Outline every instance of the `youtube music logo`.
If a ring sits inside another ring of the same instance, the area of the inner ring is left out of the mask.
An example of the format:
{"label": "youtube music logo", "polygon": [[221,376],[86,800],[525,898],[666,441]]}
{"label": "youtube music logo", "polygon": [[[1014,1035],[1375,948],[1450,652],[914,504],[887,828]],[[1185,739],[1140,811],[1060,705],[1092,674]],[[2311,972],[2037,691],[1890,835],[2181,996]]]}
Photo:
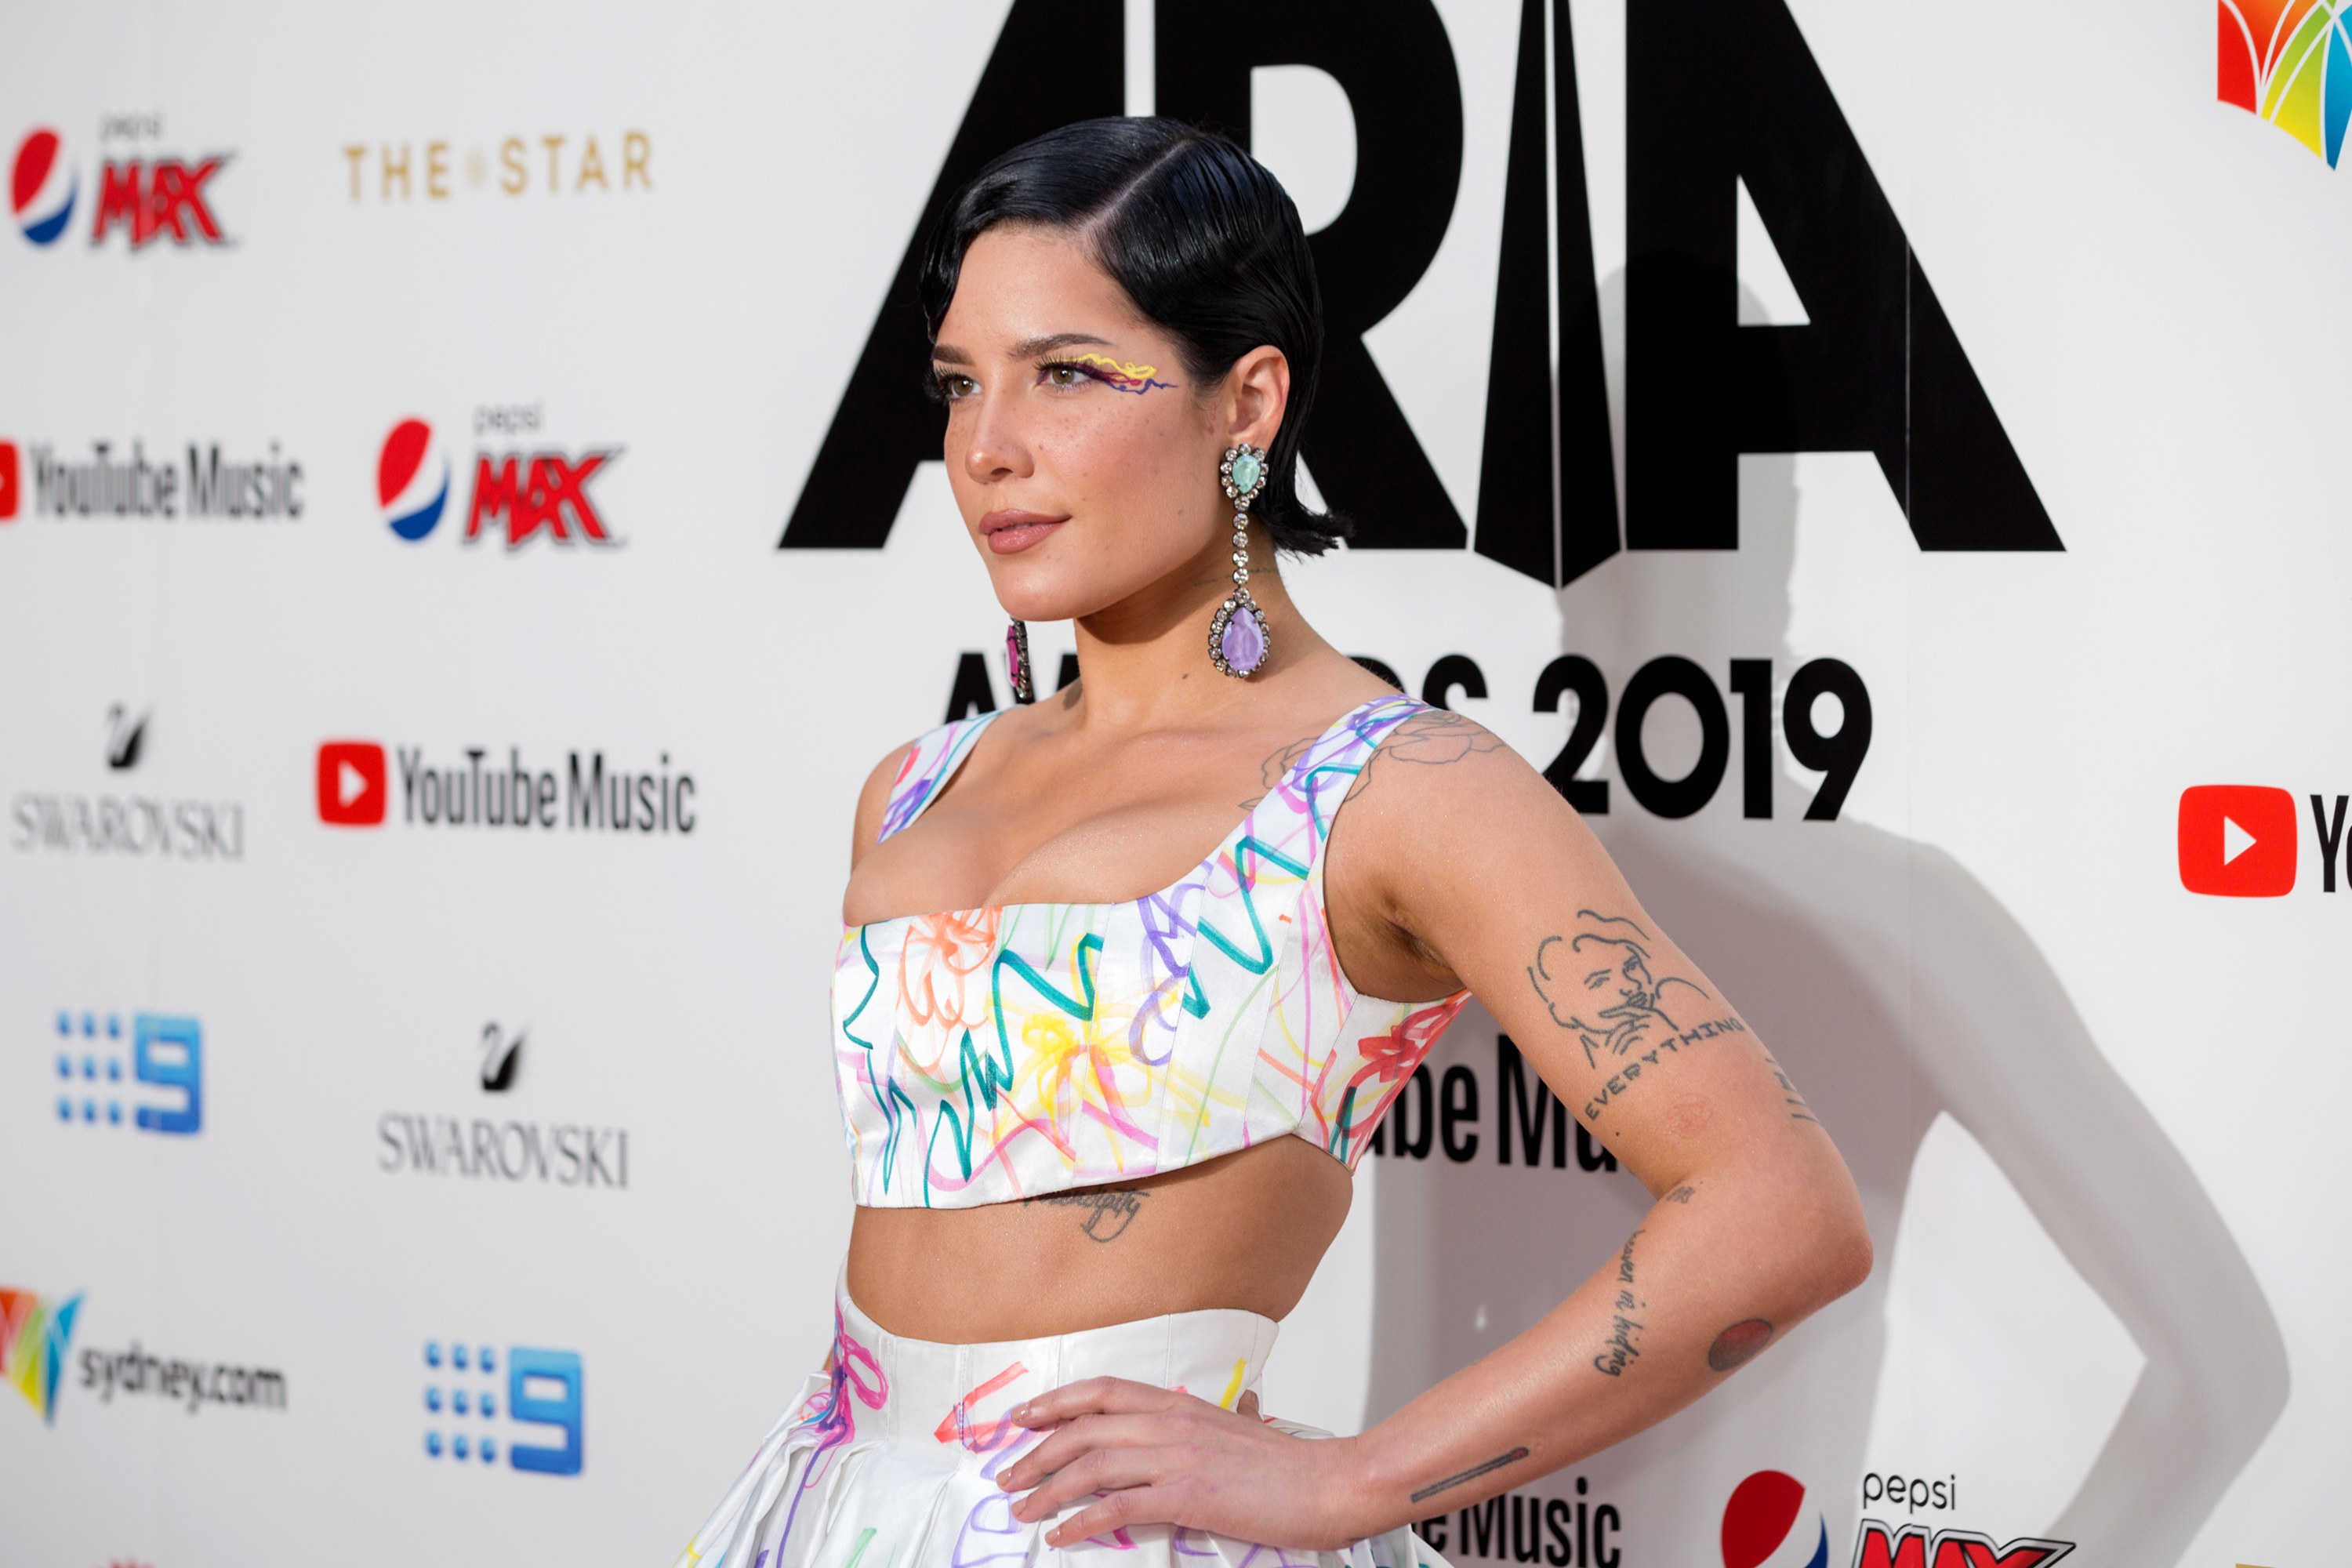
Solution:
{"label": "youtube music logo", "polygon": [[389,795],[385,752],[382,745],[370,742],[338,741],[323,742],[318,750],[316,775],[318,816],[322,823],[344,826],[378,826],[384,821]]}
{"label": "youtube music logo", "polygon": [[[2210,784],[2186,788],[2179,798],[2177,830],[2179,872],[2183,888],[2195,894],[2239,898],[2275,898],[2294,892],[2297,881],[2299,816],[2296,796],[2285,789],[2257,785]],[[2309,796],[2312,821],[2323,871],[2322,889],[2336,891],[2338,856],[2345,849],[2346,795],[2337,795],[2331,804],[2320,794]]]}

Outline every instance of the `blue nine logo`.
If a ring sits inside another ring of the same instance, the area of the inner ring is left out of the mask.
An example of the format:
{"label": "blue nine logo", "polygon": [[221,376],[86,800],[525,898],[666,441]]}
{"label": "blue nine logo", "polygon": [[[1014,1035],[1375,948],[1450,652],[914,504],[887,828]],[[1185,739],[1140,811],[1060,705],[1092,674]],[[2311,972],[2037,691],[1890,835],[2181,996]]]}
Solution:
{"label": "blue nine logo", "polygon": [[[583,1373],[581,1357],[575,1352],[519,1346],[505,1352],[503,1369],[494,1346],[428,1341],[424,1349],[428,1375],[424,1398],[429,1423],[424,1444],[427,1458],[496,1466],[502,1446],[509,1467],[517,1470],[560,1476],[579,1475],[583,1458]],[[520,1442],[500,1418],[502,1405],[506,1422],[559,1430],[561,1445]]]}
{"label": "blue nine logo", "polygon": [[[59,1009],[56,1015],[58,1096],[57,1113],[60,1122],[119,1128],[124,1124],[124,1023],[119,1014]],[[192,1017],[140,1014],[133,1016],[129,1063],[132,1080],[168,1090],[173,1098],[163,1103],[132,1103],[131,1123],[142,1131],[172,1135],[195,1135],[202,1128],[202,1039],[199,1021]]]}

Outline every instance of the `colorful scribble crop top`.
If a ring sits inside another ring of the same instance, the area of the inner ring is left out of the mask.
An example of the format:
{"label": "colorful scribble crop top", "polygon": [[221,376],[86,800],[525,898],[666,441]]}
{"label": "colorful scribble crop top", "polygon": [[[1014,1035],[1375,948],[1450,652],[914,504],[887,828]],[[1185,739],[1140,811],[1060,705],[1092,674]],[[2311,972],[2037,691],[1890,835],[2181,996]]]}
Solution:
{"label": "colorful scribble crop top", "polygon": [[[1411,1005],[1361,996],[1350,987],[1335,953],[1322,903],[1322,854],[1338,805],[1382,738],[1423,705],[1401,697],[1375,700],[1345,715],[1311,746],[1204,862],[1174,886],[1129,902],[1089,905],[1024,904],[903,917],[845,930],[833,989],[834,1046],[856,1203],[867,1206],[974,1206],[1175,1170],[1286,1134],[1306,1138],[1352,1169],[1395,1094],[1469,995]],[[914,744],[894,782],[880,837],[906,829],[936,797],[971,751],[992,714],[944,726]]]}

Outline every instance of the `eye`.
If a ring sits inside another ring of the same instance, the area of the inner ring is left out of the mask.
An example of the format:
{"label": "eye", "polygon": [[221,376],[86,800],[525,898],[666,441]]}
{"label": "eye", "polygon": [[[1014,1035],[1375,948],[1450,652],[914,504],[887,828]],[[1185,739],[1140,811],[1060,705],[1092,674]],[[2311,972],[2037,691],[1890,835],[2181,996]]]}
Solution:
{"label": "eye", "polygon": [[977,393],[980,388],[975,379],[962,372],[939,371],[934,373],[933,384],[937,395],[944,402],[959,401]]}
{"label": "eye", "polygon": [[1093,373],[1080,365],[1065,362],[1049,363],[1041,368],[1041,379],[1047,384],[1065,389],[1076,388],[1093,379]]}

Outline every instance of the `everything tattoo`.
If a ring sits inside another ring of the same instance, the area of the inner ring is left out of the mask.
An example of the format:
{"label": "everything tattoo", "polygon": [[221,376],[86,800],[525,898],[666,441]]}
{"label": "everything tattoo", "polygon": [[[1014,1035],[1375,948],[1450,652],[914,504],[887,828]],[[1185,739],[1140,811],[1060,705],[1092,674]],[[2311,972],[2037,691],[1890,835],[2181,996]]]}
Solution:
{"label": "everything tattoo", "polygon": [[1725,1373],[1734,1369],[1758,1354],[1769,1342],[1774,1331],[1772,1325],[1764,1320],[1755,1319],[1737,1323],[1724,1330],[1712,1343],[1707,1352],[1707,1361],[1711,1369],[1718,1373]]}
{"label": "everything tattoo", "polygon": [[1635,1246],[1643,1231],[1637,1229],[1625,1244],[1619,1261],[1616,1296],[1612,1304],[1612,1332],[1601,1352],[1593,1358],[1594,1367],[1607,1376],[1617,1377],[1641,1354],[1637,1340],[1646,1326],[1630,1314],[1645,1309],[1646,1302],[1635,1295]]}
{"label": "everything tattoo", "polygon": [[1412,1493],[1409,1500],[1416,1503],[1528,1457],[1529,1451],[1527,1447],[1519,1447],[1473,1468]]}
{"label": "everything tattoo", "polygon": [[1052,1194],[1024,1200],[1028,1203],[1084,1209],[1087,1211],[1079,1226],[1093,1241],[1106,1244],[1118,1239],[1139,1211],[1149,1192],[1100,1190]]}

